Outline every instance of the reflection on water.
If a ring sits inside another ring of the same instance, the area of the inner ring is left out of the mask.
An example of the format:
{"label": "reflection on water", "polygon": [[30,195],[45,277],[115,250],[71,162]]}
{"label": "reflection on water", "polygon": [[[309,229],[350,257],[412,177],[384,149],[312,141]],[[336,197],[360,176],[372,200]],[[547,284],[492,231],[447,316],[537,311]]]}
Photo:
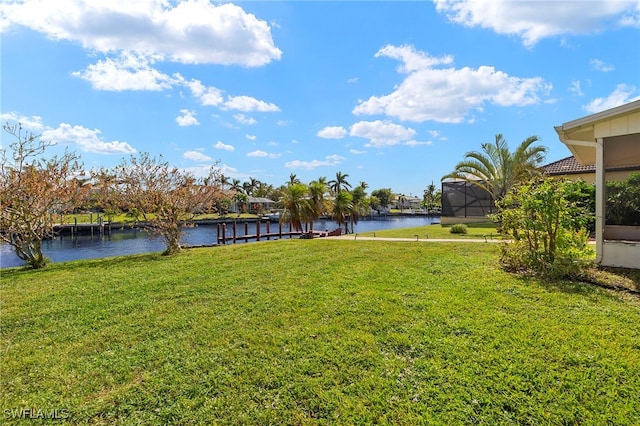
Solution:
{"label": "reflection on water", "polygon": [[[43,242],[43,254],[54,262],[58,262],[81,259],[90,259],[151,252],[162,252],[165,248],[164,241],[160,238],[153,238],[148,231],[136,229],[115,230],[102,236],[98,234],[75,236],[63,236]],[[438,217],[415,216],[404,216],[360,220],[355,227],[355,233],[427,225],[440,222]],[[190,246],[213,245],[217,243],[217,227],[213,225],[202,225],[184,230],[183,243]],[[13,252],[10,246],[0,244],[0,268],[19,266],[24,264]],[[330,220],[314,222],[314,230],[336,229],[336,223]],[[239,222],[237,228],[237,236],[245,235],[245,225]],[[256,234],[256,223],[248,223],[248,234]],[[278,230],[278,223],[269,223],[270,232],[275,234]],[[260,233],[264,235],[267,231],[267,223],[262,221]],[[232,237],[232,227],[229,223],[226,234],[228,238]],[[288,232],[288,226],[283,224],[283,232]]]}

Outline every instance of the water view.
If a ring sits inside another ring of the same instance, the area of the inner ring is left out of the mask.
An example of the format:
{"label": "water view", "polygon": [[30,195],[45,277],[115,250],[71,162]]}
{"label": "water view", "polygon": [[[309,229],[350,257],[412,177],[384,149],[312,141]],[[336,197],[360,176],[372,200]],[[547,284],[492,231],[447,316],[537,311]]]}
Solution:
{"label": "water view", "polygon": [[[104,258],[124,255],[163,251],[165,247],[162,238],[150,238],[151,234],[147,231],[136,229],[115,230],[102,236],[96,234],[92,235],[61,236],[55,239],[43,242],[43,253],[53,262],[59,262],[82,259]],[[368,219],[361,219],[355,226],[355,233],[389,229],[422,226],[439,222],[439,217],[417,216],[403,216]],[[185,230],[183,243],[190,246],[213,245],[217,243],[217,225],[201,225],[197,227]],[[20,266],[24,264],[14,253],[11,247],[6,245],[0,245],[0,268]],[[335,222],[328,220],[314,222],[314,229],[318,230],[333,229],[337,227]],[[237,236],[244,235],[244,225],[238,221]],[[278,223],[270,223],[270,233],[277,232]],[[249,234],[255,234],[255,223],[249,223]],[[261,222],[261,234],[265,234],[267,230],[265,222]],[[227,237],[231,239],[232,233],[231,226],[227,226]],[[283,231],[288,230],[288,226],[283,226]]]}

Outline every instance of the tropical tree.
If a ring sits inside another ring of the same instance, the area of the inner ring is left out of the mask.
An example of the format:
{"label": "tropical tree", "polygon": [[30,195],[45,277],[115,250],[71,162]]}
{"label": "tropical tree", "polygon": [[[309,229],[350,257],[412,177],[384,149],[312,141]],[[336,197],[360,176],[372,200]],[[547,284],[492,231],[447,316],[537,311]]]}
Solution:
{"label": "tropical tree", "polygon": [[360,184],[351,191],[352,199],[352,208],[349,214],[349,217],[352,229],[353,230],[355,225],[358,221],[360,217],[366,216],[369,212],[370,206],[369,198],[367,197],[366,188],[368,186],[365,182],[361,182]]}
{"label": "tropical tree", "polygon": [[300,179],[298,178],[296,174],[291,173],[289,177],[289,181],[288,184],[292,184],[301,183]]}
{"label": "tropical tree", "polygon": [[405,194],[399,194],[397,200],[398,198],[398,204],[400,208],[401,214],[403,211],[406,200],[407,199]]}
{"label": "tropical tree", "polygon": [[437,189],[433,182],[433,180],[427,187],[424,191],[423,196],[423,202],[428,212],[432,210],[434,206],[436,197]]}
{"label": "tropical tree", "polygon": [[186,226],[191,226],[195,214],[215,211],[215,207],[225,196],[219,185],[219,169],[212,165],[207,181],[215,184],[206,186],[203,179],[198,179],[190,174],[170,165],[162,157],[156,158],[142,152],[138,157],[132,155],[129,161],[123,160],[111,173],[102,169],[94,173],[95,184],[102,192],[103,205],[110,210],[120,210],[132,214],[136,220],[142,220],[149,229],[164,239],[166,244],[165,254],[169,255],[181,251],[182,230]]}
{"label": "tropical tree", "polygon": [[[233,200],[235,205],[235,209],[239,216],[241,212],[246,212],[248,209],[248,197],[245,193],[241,192],[236,192],[233,196]],[[238,206],[240,207],[238,212]]]}
{"label": "tropical tree", "polygon": [[339,191],[335,196],[331,214],[334,221],[341,227],[344,223],[345,229],[345,233],[349,232],[348,226],[349,224],[348,220],[349,216],[353,210],[353,199],[352,194],[347,191]]}
{"label": "tropical tree", "polygon": [[38,269],[46,266],[47,260],[42,251],[42,240],[54,236],[54,214],[73,210],[80,203],[87,188],[78,177],[82,172],[82,167],[76,154],[68,152],[61,156],[47,159],[42,156],[51,144],[41,140],[39,135],[28,132],[24,132],[20,124],[14,125],[7,124],[2,127],[7,133],[16,139],[8,145],[12,155],[7,156],[7,149],[0,150],[0,242],[5,243],[12,247],[17,256],[32,268]]}
{"label": "tropical tree", "polygon": [[372,191],[371,196],[376,197],[379,203],[378,205],[386,209],[391,203],[392,196],[392,192],[390,188],[382,188],[384,189],[379,189]]}
{"label": "tropical tree", "polygon": [[280,218],[280,223],[289,223],[295,230],[302,231],[304,223],[311,221],[313,217],[313,209],[307,195],[308,189],[306,185],[301,183],[295,183],[287,186],[282,195],[279,201],[280,207],[283,209]]}
{"label": "tropical tree", "polygon": [[230,189],[235,192],[242,192],[243,190],[242,184],[240,180],[233,178],[230,184]]}
{"label": "tropical tree", "polygon": [[329,210],[328,203],[326,196],[327,190],[328,188],[326,183],[320,180],[310,181],[308,188],[309,195],[310,201],[313,211],[313,218],[314,220],[318,219],[321,215],[325,214]]}
{"label": "tropical tree", "polygon": [[496,134],[494,143],[482,143],[482,152],[474,151],[465,153],[465,159],[457,164],[454,171],[446,175],[442,179],[450,178],[463,180],[479,187],[490,193],[495,200],[501,200],[509,190],[513,188],[516,184],[527,180],[534,175],[539,174],[538,167],[545,159],[547,148],[540,145],[533,145],[540,139],[536,136],[531,136],[520,143],[514,152],[510,152],[508,145],[502,134]]}
{"label": "tropical tree", "polygon": [[351,188],[351,184],[346,180],[349,175],[341,172],[336,172],[336,178],[328,182],[329,187],[334,194],[337,194],[344,189]]}

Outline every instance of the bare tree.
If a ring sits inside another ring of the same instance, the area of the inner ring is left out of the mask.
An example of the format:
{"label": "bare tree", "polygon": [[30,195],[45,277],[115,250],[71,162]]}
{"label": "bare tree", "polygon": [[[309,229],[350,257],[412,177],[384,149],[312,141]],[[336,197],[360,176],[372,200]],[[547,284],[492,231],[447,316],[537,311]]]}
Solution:
{"label": "bare tree", "polygon": [[164,239],[166,246],[165,255],[175,254],[181,250],[181,240],[183,228],[193,225],[193,220],[196,214],[213,212],[224,195],[220,185],[220,170],[212,166],[208,178],[198,179],[188,173],[170,165],[161,157],[151,157],[147,152],[137,156],[131,156],[129,163],[125,160],[111,172],[103,169],[94,172],[95,186],[100,188],[103,207],[110,210],[127,212]]}
{"label": "bare tree", "polygon": [[79,203],[86,188],[78,178],[83,172],[77,154],[65,151],[64,155],[47,159],[42,155],[52,144],[41,140],[40,136],[23,130],[20,124],[12,125],[7,123],[2,128],[16,139],[8,146],[11,154],[7,155],[7,149],[1,149],[0,161],[0,241],[12,246],[17,256],[32,268],[38,269],[46,266],[47,261],[42,252],[42,240],[54,237],[54,214],[61,214],[73,210]]}

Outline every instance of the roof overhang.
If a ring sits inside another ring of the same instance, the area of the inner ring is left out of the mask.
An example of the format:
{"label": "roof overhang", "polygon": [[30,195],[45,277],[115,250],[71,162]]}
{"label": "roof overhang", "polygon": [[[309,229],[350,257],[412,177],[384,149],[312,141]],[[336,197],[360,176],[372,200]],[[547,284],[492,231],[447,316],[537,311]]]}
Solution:
{"label": "roof overhang", "polygon": [[556,126],[555,129],[561,141],[565,143],[578,162],[582,164],[595,164],[596,158],[595,147],[598,139],[610,138],[620,136],[637,135],[631,140],[624,144],[640,150],[640,99],[608,110],[567,122],[560,126]]}

